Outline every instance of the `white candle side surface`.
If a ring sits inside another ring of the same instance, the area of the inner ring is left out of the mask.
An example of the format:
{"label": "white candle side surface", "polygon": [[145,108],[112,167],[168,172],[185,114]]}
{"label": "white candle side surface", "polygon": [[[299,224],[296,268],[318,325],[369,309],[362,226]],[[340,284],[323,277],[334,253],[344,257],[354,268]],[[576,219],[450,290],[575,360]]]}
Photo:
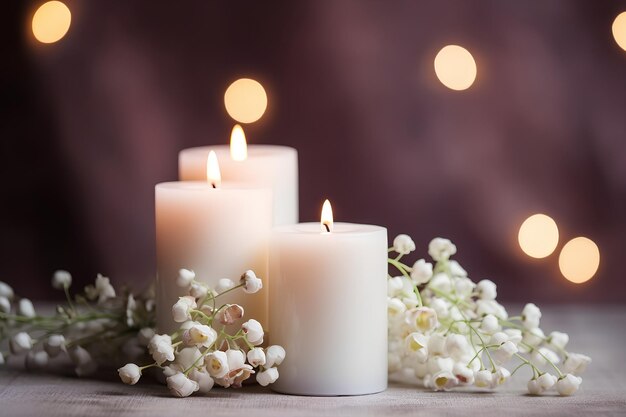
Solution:
{"label": "white candle side surface", "polygon": [[251,268],[263,281],[264,288],[256,294],[246,294],[239,289],[217,299],[219,303],[237,303],[245,308],[245,319],[255,318],[266,328],[268,324],[267,302],[268,298],[268,242],[272,221],[272,207],[271,190],[256,188],[246,189],[223,181],[221,188],[214,189],[206,182],[173,182],[157,184],[155,189],[157,265],[157,277],[156,294],[158,331],[170,333],[181,324],[174,323],[170,309],[180,296],[186,295],[186,290],[177,286],[176,279],[180,268],[195,270],[197,280],[207,283],[210,287],[215,288],[220,278],[230,278],[237,284],[242,273]]}
{"label": "white candle side surface", "polygon": [[275,391],[292,394],[328,396],[369,394],[385,390],[387,385],[387,233],[384,227],[343,223],[334,223],[333,233],[322,233],[318,222],[274,228],[270,253],[270,273],[272,277],[270,292],[270,324],[272,328],[272,344],[282,345],[287,351],[286,359],[279,368],[280,378],[270,387]]}
{"label": "white candle side surface", "polygon": [[247,145],[247,159],[243,161],[235,161],[231,159],[229,145],[216,145],[191,148],[182,150],[179,154],[179,179],[183,181],[206,179],[206,167],[208,152],[213,149],[216,153],[219,161],[222,178],[227,181],[233,181],[253,187],[271,188],[273,192],[274,218],[274,225],[294,224],[298,222],[299,215],[298,200],[298,158],[297,151],[291,147],[271,145]]}

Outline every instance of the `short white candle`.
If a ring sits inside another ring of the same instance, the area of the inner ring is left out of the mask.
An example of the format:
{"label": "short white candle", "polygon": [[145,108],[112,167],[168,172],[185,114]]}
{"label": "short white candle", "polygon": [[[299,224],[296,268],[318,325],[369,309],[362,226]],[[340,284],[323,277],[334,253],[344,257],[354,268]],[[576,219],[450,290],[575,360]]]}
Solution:
{"label": "short white candle", "polygon": [[[287,351],[286,359],[279,368],[280,378],[270,387],[281,393],[322,396],[357,395],[380,392],[387,388],[387,233],[384,227],[344,223],[332,223],[332,214],[320,223],[304,223],[274,228],[270,256],[270,272],[272,279],[270,290],[270,321],[272,328],[272,344],[282,345]],[[331,211],[329,203],[325,211]]]}
{"label": "short white candle", "polygon": [[[202,281],[215,288],[220,278],[230,278],[237,284],[241,274],[250,268],[264,280],[267,276],[268,240],[272,222],[272,210],[271,189],[247,188],[228,182],[220,182],[219,169],[216,163],[205,165],[209,180],[189,182],[170,182],[158,184],[155,189],[157,259],[157,327],[160,332],[171,332],[179,326],[172,319],[171,308],[179,296],[186,295],[186,290],[175,285],[180,268],[192,269],[196,274],[196,279]],[[267,304],[268,290],[266,286],[257,294],[245,294],[241,291],[235,291],[224,296],[221,302],[236,303],[244,306],[246,317],[258,319],[265,328],[268,322]]]}
{"label": "short white candle", "polygon": [[231,146],[225,145],[208,146],[185,149],[179,153],[179,179],[183,181],[204,179],[204,172],[207,156],[210,150],[215,151],[220,162],[221,173],[224,180],[232,181],[252,187],[272,188],[273,194],[274,225],[293,224],[298,222],[298,160],[297,151],[291,147],[270,145],[247,145],[243,129],[237,124],[233,129],[231,136]]}

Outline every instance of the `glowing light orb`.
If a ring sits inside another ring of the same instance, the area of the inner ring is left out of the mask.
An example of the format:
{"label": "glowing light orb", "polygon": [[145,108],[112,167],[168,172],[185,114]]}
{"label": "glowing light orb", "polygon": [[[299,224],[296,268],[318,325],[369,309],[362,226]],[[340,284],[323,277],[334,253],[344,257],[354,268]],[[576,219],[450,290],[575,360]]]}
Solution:
{"label": "glowing light orb", "polygon": [[435,73],[442,84],[451,89],[458,91],[468,89],[474,83],[477,73],[477,68],[475,60],[468,50],[458,45],[447,45],[439,51],[435,58],[434,63]]}
{"label": "glowing light orb", "polygon": [[587,281],[593,277],[599,268],[600,258],[599,248],[593,241],[585,237],[578,237],[569,241],[562,249],[559,258],[559,267],[561,272],[566,279],[574,283],[582,283]]}
{"label": "glowing light orb", "polygon": [[534,258],[544,258],[553,253],[557,246],[559,238],[558,228],[556,222],[550,217],[544,214],[534,214],[526,219],[522,224],[519,230],[518,239],[521,249],[528,255]]}
{"label": "glowing light orb", "polygon": [[615,19],[612,25],[612,33],[615,40],[618,45],[624,50],[626,50],[626,11],[619,14]]}
{"label": "glowing light orb", "polygon": [[266,111],[268,101],[266,91],[260,83],[254,80],[246,78],[242,78],[232,83],[227,89],[224,96],[224,101],[227,112],[232,118],[241,123],[252,123],[260,119]]}
{"label": "glowing light orb", "polygon": [[56,42],[63,38],[69,30],[71,22],[71,13],[68,7],[63,3],[59,1],[48,1],[39,7],[34,14],[32,20],[32,31],[34,36],[39,42],[48,44]]}

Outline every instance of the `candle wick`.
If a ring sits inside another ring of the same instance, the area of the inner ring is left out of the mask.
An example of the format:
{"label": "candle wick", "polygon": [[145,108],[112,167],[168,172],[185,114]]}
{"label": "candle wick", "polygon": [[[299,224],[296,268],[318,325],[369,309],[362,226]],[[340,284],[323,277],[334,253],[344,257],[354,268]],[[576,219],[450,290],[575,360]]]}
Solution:
{"label": "candle wick", "polygon": [[327,232],[330,233],[330,229],[328,224],[327,223],[323,223],[324,227],[325,227]]}
{"label": "candle wick", "polygon": [[211,183],[213,189],[214,187],[214,189],[217,188],[215,184],[216,183]]}

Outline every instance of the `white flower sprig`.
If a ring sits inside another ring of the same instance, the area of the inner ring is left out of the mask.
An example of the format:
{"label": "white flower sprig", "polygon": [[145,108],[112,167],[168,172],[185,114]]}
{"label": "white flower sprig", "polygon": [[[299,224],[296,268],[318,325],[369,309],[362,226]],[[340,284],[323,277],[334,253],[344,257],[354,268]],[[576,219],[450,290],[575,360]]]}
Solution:
{"label": "white flower sprig", "polygon": [[[408,235],[398,235],[389,251],[398,255],[388,259],[388,263],[400,272],[399,276],[388,276],[388,311],[389,333],[388,360],[390,380],[413,383],[438,391],[469,385],[481,388],[493,389],[504,383],[521,368],[528,367],[533,372],[527,386],[529,394],[538,395],[554,389],[561,395],[571,395],[578,390],[582,380],[579,376],[592,360],[587,356],[566,351],[569,335],[559,332],[553,332],[546,336],[540,326],[541,310],[532,303],[526,304],[519,316],[511,317],[503,306],[497,302],[497,285],[488,279],[474,283],[458,262],[449,258],[457,252],[456,246],[448,239],[436,238],[430,242],[428,252],[436,265],[421,259],[410,266],[401,261],[404,256],[415,250],[415,244]],[[511,372],[507,368],[511,362],[517,362]]]}
{"label": "white flower sprig", "polygon": [[[230,335],[226,330],[226,325],[232,325],[243,320],[244,308],[236,304],[218,304],[219,297],[238,289],[252,295],[262,289],[262,281],[250,270],[243,274],[238,285],[227,279],[220,280],[217,291],[197,280],[193,271],[181,268],[176,284],[188,290],[188,295],[179,298],[172,308],[174,322],[182,323],[179,329],[172,334],[154,334],[148,342],[148,350],[154,361],[142,367],[130,362],[117,370],[121,379],[125,384],[135,385],[139,380],[143,371],[149,368],[160,368],[166,380],[167,386],[173,396],[186,397],[198,392],[203,394],[209,392],[215,384],[225,387],[239,388],[245,380],[255,373],[257,382],[262,386],[266,386],[276,381],[279,375],[277,367],[285,357],[285,351],[281,346],[275,345],[264,349],[258,346],[263,343],[264,329],[257,320],[250,319],[240,324],[239,329]],[[213,327],[219,325],[219,331]]]}
{"label": "white flower sprig", "polygon": [[57,306],[54,315],[38,315],[30,299],[17,297],[11,287],[4,282],[0,282],[0,365],[10,360],[14,362],[21,356],[27,369],[45,369],[55,358],[65,356],[73,362],[75,373],[80,376],[91,375],[102,365],[108,366],[120,361],[120,356],[137,356],[142,354],[144,349],[140,348],[138,338],[154,326],[154,297],[151,290],[136,296],[123,289],[119,296],[106,276],[98,275],[94,284],[86,287],[83,292],[73,296],[69,293],[73,278],[69,272],[60,270],[54,273],[51,282],[53,288],[63,291],[67,300],[66,304]]}

